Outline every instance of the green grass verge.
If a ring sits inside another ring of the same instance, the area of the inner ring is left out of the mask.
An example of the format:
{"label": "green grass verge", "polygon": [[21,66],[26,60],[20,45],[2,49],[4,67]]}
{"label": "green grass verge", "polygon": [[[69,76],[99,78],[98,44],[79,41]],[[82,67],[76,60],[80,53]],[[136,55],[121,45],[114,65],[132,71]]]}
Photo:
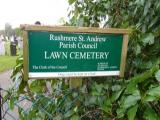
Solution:
{"label": "green grass verge", "polygon": [[17,56],[0,56],[0,73],[8,70],[13,68],[16,64],[16,62]]}

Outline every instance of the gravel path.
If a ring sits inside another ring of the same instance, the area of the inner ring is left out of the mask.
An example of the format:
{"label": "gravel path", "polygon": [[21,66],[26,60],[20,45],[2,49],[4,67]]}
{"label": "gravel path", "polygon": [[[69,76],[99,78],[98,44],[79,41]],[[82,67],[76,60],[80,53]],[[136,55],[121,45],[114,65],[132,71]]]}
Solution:
{"label": "gravel path", "polygon": [[12,71],[10,70],[2,73],[0,73],[0,87],[6,90],[12,85],[12,82],[10,78]]}

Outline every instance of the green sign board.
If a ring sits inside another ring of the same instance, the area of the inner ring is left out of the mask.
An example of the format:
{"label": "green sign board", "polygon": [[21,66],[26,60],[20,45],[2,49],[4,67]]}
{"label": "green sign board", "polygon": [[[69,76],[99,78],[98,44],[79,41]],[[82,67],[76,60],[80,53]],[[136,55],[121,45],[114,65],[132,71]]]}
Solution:
{"label": "green sign board", "polygon": [[[124,57],[123,52],[125,40],[127,41],[127,39],[124,39],[124,33],[119,32],[117,33],[106,32],[92,31],[83,32],[83,29],[75,31],[70,28],[65,29],[51,28],[43,29],[43,26],[33,26],[27,29],[27,44],[26,51],[27,66],[26,64],[27,69],[29,78],[43,78],[66,77],[76,77],[99,76],[121,76],[121,69],[124,65],[122,57]],[[25,55],[25,50],[24,53]]]}

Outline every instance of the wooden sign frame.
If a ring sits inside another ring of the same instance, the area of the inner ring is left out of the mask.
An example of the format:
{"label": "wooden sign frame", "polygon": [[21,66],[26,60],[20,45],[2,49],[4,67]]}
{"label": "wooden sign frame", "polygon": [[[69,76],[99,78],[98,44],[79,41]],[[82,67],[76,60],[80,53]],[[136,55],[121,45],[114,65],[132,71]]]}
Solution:
{"label": "wooden sign frame", "polygon": [[[119,76],[122,77],[124,76],[125,66],[127,53],[128,39],[130,31],[126,29],[122,29],[108,28],[102,28],[80,27],[73,27],[57,26],[47,26],[31,25],[21,25],[21,29],[23,30],[23,47],[24,67],[24,79],[27,80],[29,79],[29,68],[28,53],[29,49],[28,48],[28,31],[40,31],[55,32],[59,32],[76,33],[96,33],[117,34],[123,34],[123,42],[121,55],[120,72]],[[52,78],[54,78],[53,76]]]}

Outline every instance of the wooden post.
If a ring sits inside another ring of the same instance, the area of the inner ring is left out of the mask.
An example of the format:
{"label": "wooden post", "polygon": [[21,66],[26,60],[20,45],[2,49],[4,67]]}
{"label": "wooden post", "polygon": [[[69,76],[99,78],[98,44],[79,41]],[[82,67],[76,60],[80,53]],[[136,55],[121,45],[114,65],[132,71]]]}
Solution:
{"label": "wooden post", "polygon": [[23,59],[24,69],[24,80],[27,81],[28,79],[28,35],[27,31],[23,31],[23,55],[24,61]]}
{"label": "wooden post", "polygon": [[82,86],[82,78],[70,78],[69,81],[70,88],[78,88]]}
{"label": "wooden post", "polygon": [[121,58],[120,71],[120,77],[124,77],[125,66],[127,53],[128,41],[128,36],[129,38],[128,34],[124,34],[123,37],[123,42],[122,49]]}

